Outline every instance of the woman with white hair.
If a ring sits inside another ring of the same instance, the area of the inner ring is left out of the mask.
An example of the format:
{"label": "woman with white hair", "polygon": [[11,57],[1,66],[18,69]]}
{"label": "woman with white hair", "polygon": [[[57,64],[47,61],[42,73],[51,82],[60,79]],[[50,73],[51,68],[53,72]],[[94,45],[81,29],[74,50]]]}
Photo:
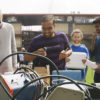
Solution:
{"label": "woman with white hair", "polygon": [[[10,54],[17,52],[16,45],[15,34],[13,26],[10,24],[2,21],[3,17],[3,15],[1,11],[0,12],[0,61],[5,57],[9,55]],[[17,65],[17,56],[12,56],[14,57],[10,57],[6,60],[0,65],[0,73],[3,74],[6,72],[10,72],[13,71],[13,67],[15,70],[15,68]]]}

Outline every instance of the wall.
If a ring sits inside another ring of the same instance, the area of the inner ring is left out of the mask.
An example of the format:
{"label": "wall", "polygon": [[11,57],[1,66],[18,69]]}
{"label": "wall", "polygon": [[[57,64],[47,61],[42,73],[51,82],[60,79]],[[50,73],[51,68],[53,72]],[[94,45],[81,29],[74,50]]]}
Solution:
{"label": "wall", "polygon": [[93,25],[85,24],[81,25],[75,24],[73,24],[73,29],[79,28],[77,29],[79,29],[85,34],[94,34],[92,33],[96,30],[95,29]]}
{"label": "wall", "polygon": [[56,23],[56,26],[55,31],[58,32],[63,32],[68,33],[68,23]]}

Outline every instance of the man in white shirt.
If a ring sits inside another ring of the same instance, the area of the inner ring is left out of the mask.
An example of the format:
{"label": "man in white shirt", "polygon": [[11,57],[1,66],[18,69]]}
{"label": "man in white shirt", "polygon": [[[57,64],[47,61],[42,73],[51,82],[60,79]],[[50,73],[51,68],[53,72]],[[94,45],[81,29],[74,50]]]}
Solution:
{"label": "man in white shirt", "polygon": [[[9,55],[10,54],[17,52],[16,45],[15,34],[14,29],[12,25],[8,23],[2,22],[3,16],[2,12],[0,10],[0,61],[5,57]],[[14,71],[12,70],[16,68],[15,67],[17,64],[17,56],[14,56],[10,57],[6,60],[0,65],[0,73],[3,74],[6,72],[9,72]]]}

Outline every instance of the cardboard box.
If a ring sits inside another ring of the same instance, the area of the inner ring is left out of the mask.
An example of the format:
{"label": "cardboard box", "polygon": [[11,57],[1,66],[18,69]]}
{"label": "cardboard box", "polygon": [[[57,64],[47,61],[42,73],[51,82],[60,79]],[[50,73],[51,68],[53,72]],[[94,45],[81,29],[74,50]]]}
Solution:
{"label": "cardboard box", "polygon": [[[45,76],[50,75],[50,73],[49,66],[43,67],[45,66],[40,66],[42,67],[34,67],[34,70],[41,76]],[[47,79],[43,79],[48,83],[50,83],[50,78],[45,78]]]}

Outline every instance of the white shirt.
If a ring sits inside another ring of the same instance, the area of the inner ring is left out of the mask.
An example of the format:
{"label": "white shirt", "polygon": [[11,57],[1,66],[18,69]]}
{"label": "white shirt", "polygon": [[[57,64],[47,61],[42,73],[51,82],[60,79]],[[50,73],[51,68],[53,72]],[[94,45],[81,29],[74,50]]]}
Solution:
{"label": "white shirt", "polygon": [[[16,45],[15,34],[13,26],[11,24],[3,22],[2,25],[2,27],[0,29],[0,61],[5,57],[9,55],[10,54],[17,52]],[[5,59],[4,64],[3,62],[1,66],[0,64],[0,73],[4,74],[4,73],[9,71],[13,71],[13,66],[14,68],[17,64],[17,56],[11,56],[13,57],[9,57],[6,61]]]}

